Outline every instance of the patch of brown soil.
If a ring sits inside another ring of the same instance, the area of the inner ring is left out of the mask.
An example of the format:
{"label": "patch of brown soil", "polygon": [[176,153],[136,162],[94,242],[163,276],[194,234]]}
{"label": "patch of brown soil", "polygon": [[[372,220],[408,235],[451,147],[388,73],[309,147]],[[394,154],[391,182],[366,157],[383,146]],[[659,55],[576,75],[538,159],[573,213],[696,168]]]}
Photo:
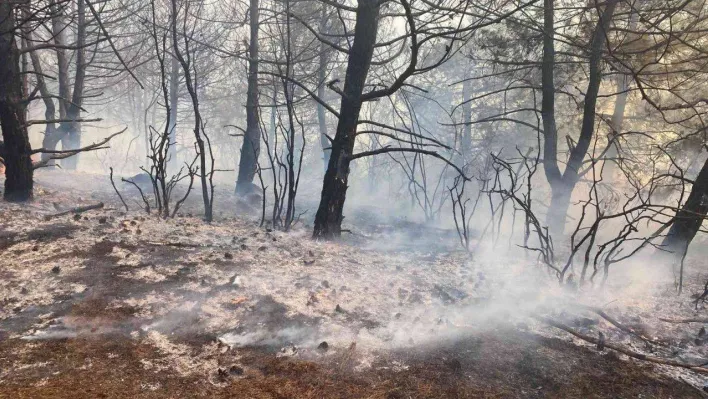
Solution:
{"label": "patch of brown soil", "polygon": [[38,244],[44,242],[56,240],[63,238],[68,238],[80,228],[76,225],[65,223],[61,223],[59,224],[52,224],[40,227],[29,231],[23,234],[19,234],[15,232],[4,230],[0,230],[0,250],[6,250],[15,245],[21,242],[28,241],[36,241]]}
{"label": "patch of brown soil", "polygon": [[[619,360],[615,356],[595,353],[560,340],[541,338],[517,332],[491,334],[460,340],[434,350],[423,348],[401,355],[393,354],[364,370],[356,371],[346,367],[345,350],[331,352],[314,361],[280,357],[255,349],[231,351],[216,355],[219,368],[226,370],[236,364],[238,372],[233,375],[215,370],[206,375],[197,374],[185,377],[169,370],[158,370],[145,364],[158,363],[165,355],[152,346],[126,338],[115,337],[108,339],[97,337],[31,342],[8,340],[0,343],[0,367],[6,374],[0,373],[0,398],[159,398],[189,397],[232,398],[374,398],[386,399],[405,398],[612,398],[625,397],[682,398],[702,397],[692,388],[679,382],[654,375],[649,366]],[[394,370],[395,360],[402,361],[409,366]],[[199,352],[201,343],[193,342],[192,351]]]}

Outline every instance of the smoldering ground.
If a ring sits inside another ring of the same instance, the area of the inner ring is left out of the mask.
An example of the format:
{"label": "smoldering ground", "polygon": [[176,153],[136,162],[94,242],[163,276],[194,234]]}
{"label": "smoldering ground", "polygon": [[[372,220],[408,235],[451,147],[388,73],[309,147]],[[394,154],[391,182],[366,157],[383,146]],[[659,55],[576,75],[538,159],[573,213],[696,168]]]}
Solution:
{"label": "smoldering ground", "polygon": [[[183,215],[172,220],[157,220],[136,209],[126,214],[112,198],[110,183],[101,191],[91,175],[84,175],[91,190],[65,190],[55,171],[47,173],[53,183],[45,185],[52,195],[41,196],[29,207],[14,205],[2,229],[18,236],[4,249],[15,254],[5,268],[2,289],[4,307],[2,327],[5,338],[42,346],[55,342],[108,339],[156,348],[157,356],[144,359],[139,367],[148,371],[200,377],[221,386],[219,372],[234,363],[249,371],[248,357],[254,350],[295,361],[307,361],[358,373],[381,371],[412,372],[422,359],[455,372],[472,373],[467,367],[484,365],[484,358],[504,345],[514,347],[521,337],[536,346],[545,338],[568,340],[568,336],[537,321],[535,315],[551,316],[587,334],[605,333],[609,342],[621,343],[646,353],[646,344],[581,306],[601,306],[609,314],[649,336],[687,342],[677,356],[689,362],[707,357],[702,345],[695,344],[690,326],[658,325],[656,319],[680,312],[688,317],[693,305],[671,295],[670,271],[637,261],[615,266],[606,286],[562,287],[544,265],[522,248],[502,240],[482,240],[474,255],[457,249],[454,234],[447,225],[431,228],[393,216],[372,204],[350,214],[349,224],[357,227],[339,243],[309,240],[310,230],[304,224],[287,233],[259,228],[256,215],[250,220],[226,216],[206,226],[196,217]],[[43,220],[43,214],[55,212],[58,200],[77,205],[100,199],[113,205],[77,219],[69,215],[59,220]],[[6,369],[1,379],[12,380],[26,365],[43,368],[28,358]],[[681,376],[698,384],[695,375],[686,372]],[[58,230],[57,223],[72,227]]]}

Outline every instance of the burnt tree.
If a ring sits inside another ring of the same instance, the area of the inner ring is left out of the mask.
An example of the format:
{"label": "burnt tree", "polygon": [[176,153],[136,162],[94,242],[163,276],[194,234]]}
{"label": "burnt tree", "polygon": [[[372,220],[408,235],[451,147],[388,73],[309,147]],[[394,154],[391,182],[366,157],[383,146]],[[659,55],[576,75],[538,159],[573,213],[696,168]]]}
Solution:
{"label": "burnt tree", "polygon": [[684,257],[691,242],[700,229],[708,211],[708,161],[707,159],[695,180],[690,193],[686,201],[673,219],[669,231],[662,244],[662,248],[670,253],[675,260],[679,260]]}
{"label": "burnt tree", "polygon": [[[428,73],[446,62],[456,51],[454,47],[465,41],[470,34],[478,29],[498,23],[534,2],[510,5],[503,14],[479,14],[468,12],[465,7],[454,1],[435,4],[425,1],[414,5],[407,0],[383,3],[375,0],[361,0],[356,8],[340,5],[335,7],[356,14],[352,45],[348,49],[321,37],[317,39],[347,55],[347,68],[342,90],[336,86],[337,79],[331,81],[326,86],[341,96],[339,112],[329,110],[338,117],[337,129],[331,144],[330,158],[324,179],[320,202],[315,218],[313,237],[318,238],[334,238],[340,235],[349,176],[350,164],[356,159],[383,154],[400,153],[432,156],[444,162],[464,176],[462,169],[436,151],[421,148],[427,146],[451,153],[452,148],[433,137],[417,133],[411,129],[402,129],[387,123],[370,120],[359,120],[363,103],[394,96],[404,85],[425,91],[406,81],[411,77]],[[406,33],[392,40],[377,43],[378,20],[392,17],[405,19]],[[379,82],[367,82],[370,66],[391,65],[402,53],[408,62],[400,63],[389,84]],[[354,153],[357,135],[371,135],[392,140],[386,144],[367,151]],[[465,16],[475,16],[471,21],[464,18],[465,24],[451,24],[446,22],[456,13]],[[426,143],[422,146],[411,145],[413,139]],[[392,7],[400,7],[403,12],[388,12]],[[376,61],[372,62],[374,50],[378,50]],[[380,12],[380,7],[388,7],[385,13]],[[359,124],[368,126],[357,131]],[[407,51],[403,52],[394,48],[399,46]],[[435,21],[436,27],[432,28],[431,21]],[[319,103],[324,105],[322,99],[317,97]]]}
{"label": "burnt tree", "polygon": [[341,232],[341,224],[343,217],[343,209],[346,196],[349,168],[353,153],[359,116],[363,101],[362,95],[370,66],[376,40],[380,2],[376,0],[360,0],[357,7],[354,40],[349,55],[345,81],[341,99],[340,114],[336,132],[331,145],[331,153],[326,173],[324,178],[320,204],[315,217],[314,237],[330,238],[339,236]]}
{"label": "burnt tree", "polygon": [[22,79],[20,71],[20,54],[15,37],[16,28],[15,23],[15,5],[10,2],[0,2],[0,124],[4,141],[6,174],[4,198],[9,201],[25,201],[32,198],[33,184],[33,169],[30,156],[32,152],[27,132],[26,107],[23,96]]}
{"label": "burnt tree", "polygon": [[258,159],[260,152],[260,120],[258,100],[259,94],[258,80],[259,60],[258,61],[259,53],[258,36],[259,30],[259,0],[251,0],[249,9],[250,27],[249,59],[246,110],[246,129],[241,150],[238,175],[235,190],[237,194],[243,195],[251,193],[256,187],[252,182],[256,173],[258,166]]}
{"label": "burnt tree", "polygon": [[543,153],[543,165],[546,177],[551,187],[551,204],[547,217],[547,223],[553,234],[562,234],[572,193],[581,176],[580,171],[594,135],[597,98],[602,77],[601,62],[607,34],[618,0],[611,0],[606,2],[594,29],[590,45],[589,62],[589,80],[583,103],[583,114],[579,138],[576,145],[570,149],[570,155],[564,172],[560,171],[558,159],[558,135],[555,117],[555,88],[554,84],[555,56],[554,0],[544,0],[544,25],[542,71],[542,114],[544,136]]}

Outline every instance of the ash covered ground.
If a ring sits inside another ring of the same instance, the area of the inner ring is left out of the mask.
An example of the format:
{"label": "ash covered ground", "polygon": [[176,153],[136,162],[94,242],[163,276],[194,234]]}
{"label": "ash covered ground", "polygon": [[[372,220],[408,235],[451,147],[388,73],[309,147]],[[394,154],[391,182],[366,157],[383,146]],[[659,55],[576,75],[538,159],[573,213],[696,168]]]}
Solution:
{"label": "ash covered ground", "polygon": [[[696,307],[690,294],[703,291],[699,259],[695,260],[683,295],[678,297],[669,272],[656,271],[648,258],[618,268],[606,287],[562,287],[528,256],[507,242],[482,247],[473,255],[457,250],[455,231],[424,226],[396,218],[382,218],[375,207],[349,209],[351,234],[339,242],[312,241],[306,215],[290,233],[259,227],[255,207],[240,203],[227,192],[216,192],[221,211],[211,225],[200,221],[198,203],[189,203],[175,219],[161,220],[140,210],[131,191],[121,186],[132,209],[126,213],[105,176],[57,171],[38,172],[36,200],[26,205],[0,203],[0,250],[5,261],[0,269],[0,397],[189,397],[316,398],[566,397],[703,397],[704,373],[632,359],[609,349],[602,350],[538,320],[547,316],[589,336],[598,337],[645,355],[698,365],[708,361],[708,340],[702,323],[677,323],[664,321],[708,317],[702,305]],[[48,218],[62,209],[105,202],[102,209]],[[624,331],[585,306],[598,307],[631,331]]]}

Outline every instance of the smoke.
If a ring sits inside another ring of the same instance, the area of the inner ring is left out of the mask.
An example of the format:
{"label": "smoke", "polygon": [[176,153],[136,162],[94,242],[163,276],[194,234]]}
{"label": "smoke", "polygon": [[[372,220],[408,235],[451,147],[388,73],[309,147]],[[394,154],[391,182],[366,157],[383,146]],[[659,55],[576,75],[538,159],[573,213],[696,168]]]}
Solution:
{"label": "smoke", "polygon": [[[148,251],[132,251],[130,267],[118,277],[157,285],[161,288],[130,304],[140,316],[125,321],[118,331],[127,334],[134,325],[141,339],[158,333],[172,341],[199,335],[215,338],[233,348],[260,347],[295,355],[292,349],[313,350],[325,340],[331,348],[347,348],[356,341],[358,351],[368,353],[425,346],[433,347],[491,330],[503,332],[507,327],[544,331],[532,317],[539,314],[558,318],[572,325],[575,319],[588,315],[575,305],[598,306],[613,312],[655,306],[659,294],[672,286],[672,270],[656,263],[651,257],[635,257],[612,266],[605,286],[599,278],[585,286],[560,285],[554,272],[538,261],[537,252],[521,248],[522,215],[517,213],[515,225],[510,215],[482,237],[480,232],[489,222],[489,214],[482,211],[471,221],[475,229],[473,254],[461,249],[455,231],[438,223],[417,223],[404,216],[418,211],[391,211],[400,201],[381,202],[380,197],[369,198],[353,184],[351,208],[344,212],[355,233],[336,243],[309,240],[311,229],[298,223],[293,232],[266,232],[245,220],[221,219],[208,226],[187,218],[169,222],[148,219],[139,226],[149,241],[203,243],[209,247],[191,249],[178,259],[154,259]],[[49,331],[30,339],[49,339],[76,336],[77,330]],[[316,203],[316,189],[305,190],[301,204]],[[240,263],[223,262],[226,250]],[[234,244],[233,238],[245,239],[246,249],[240,249],[241,240]],[[189,271],[181,271],[181,264],[190,264]],[[156,266],[147,268],[140,265],[149,261]],[[241,284],[231,284],[237,275]],[[183,272],[188,279],[175,278]],[[116,333],[100,330],[94,333]]]}

